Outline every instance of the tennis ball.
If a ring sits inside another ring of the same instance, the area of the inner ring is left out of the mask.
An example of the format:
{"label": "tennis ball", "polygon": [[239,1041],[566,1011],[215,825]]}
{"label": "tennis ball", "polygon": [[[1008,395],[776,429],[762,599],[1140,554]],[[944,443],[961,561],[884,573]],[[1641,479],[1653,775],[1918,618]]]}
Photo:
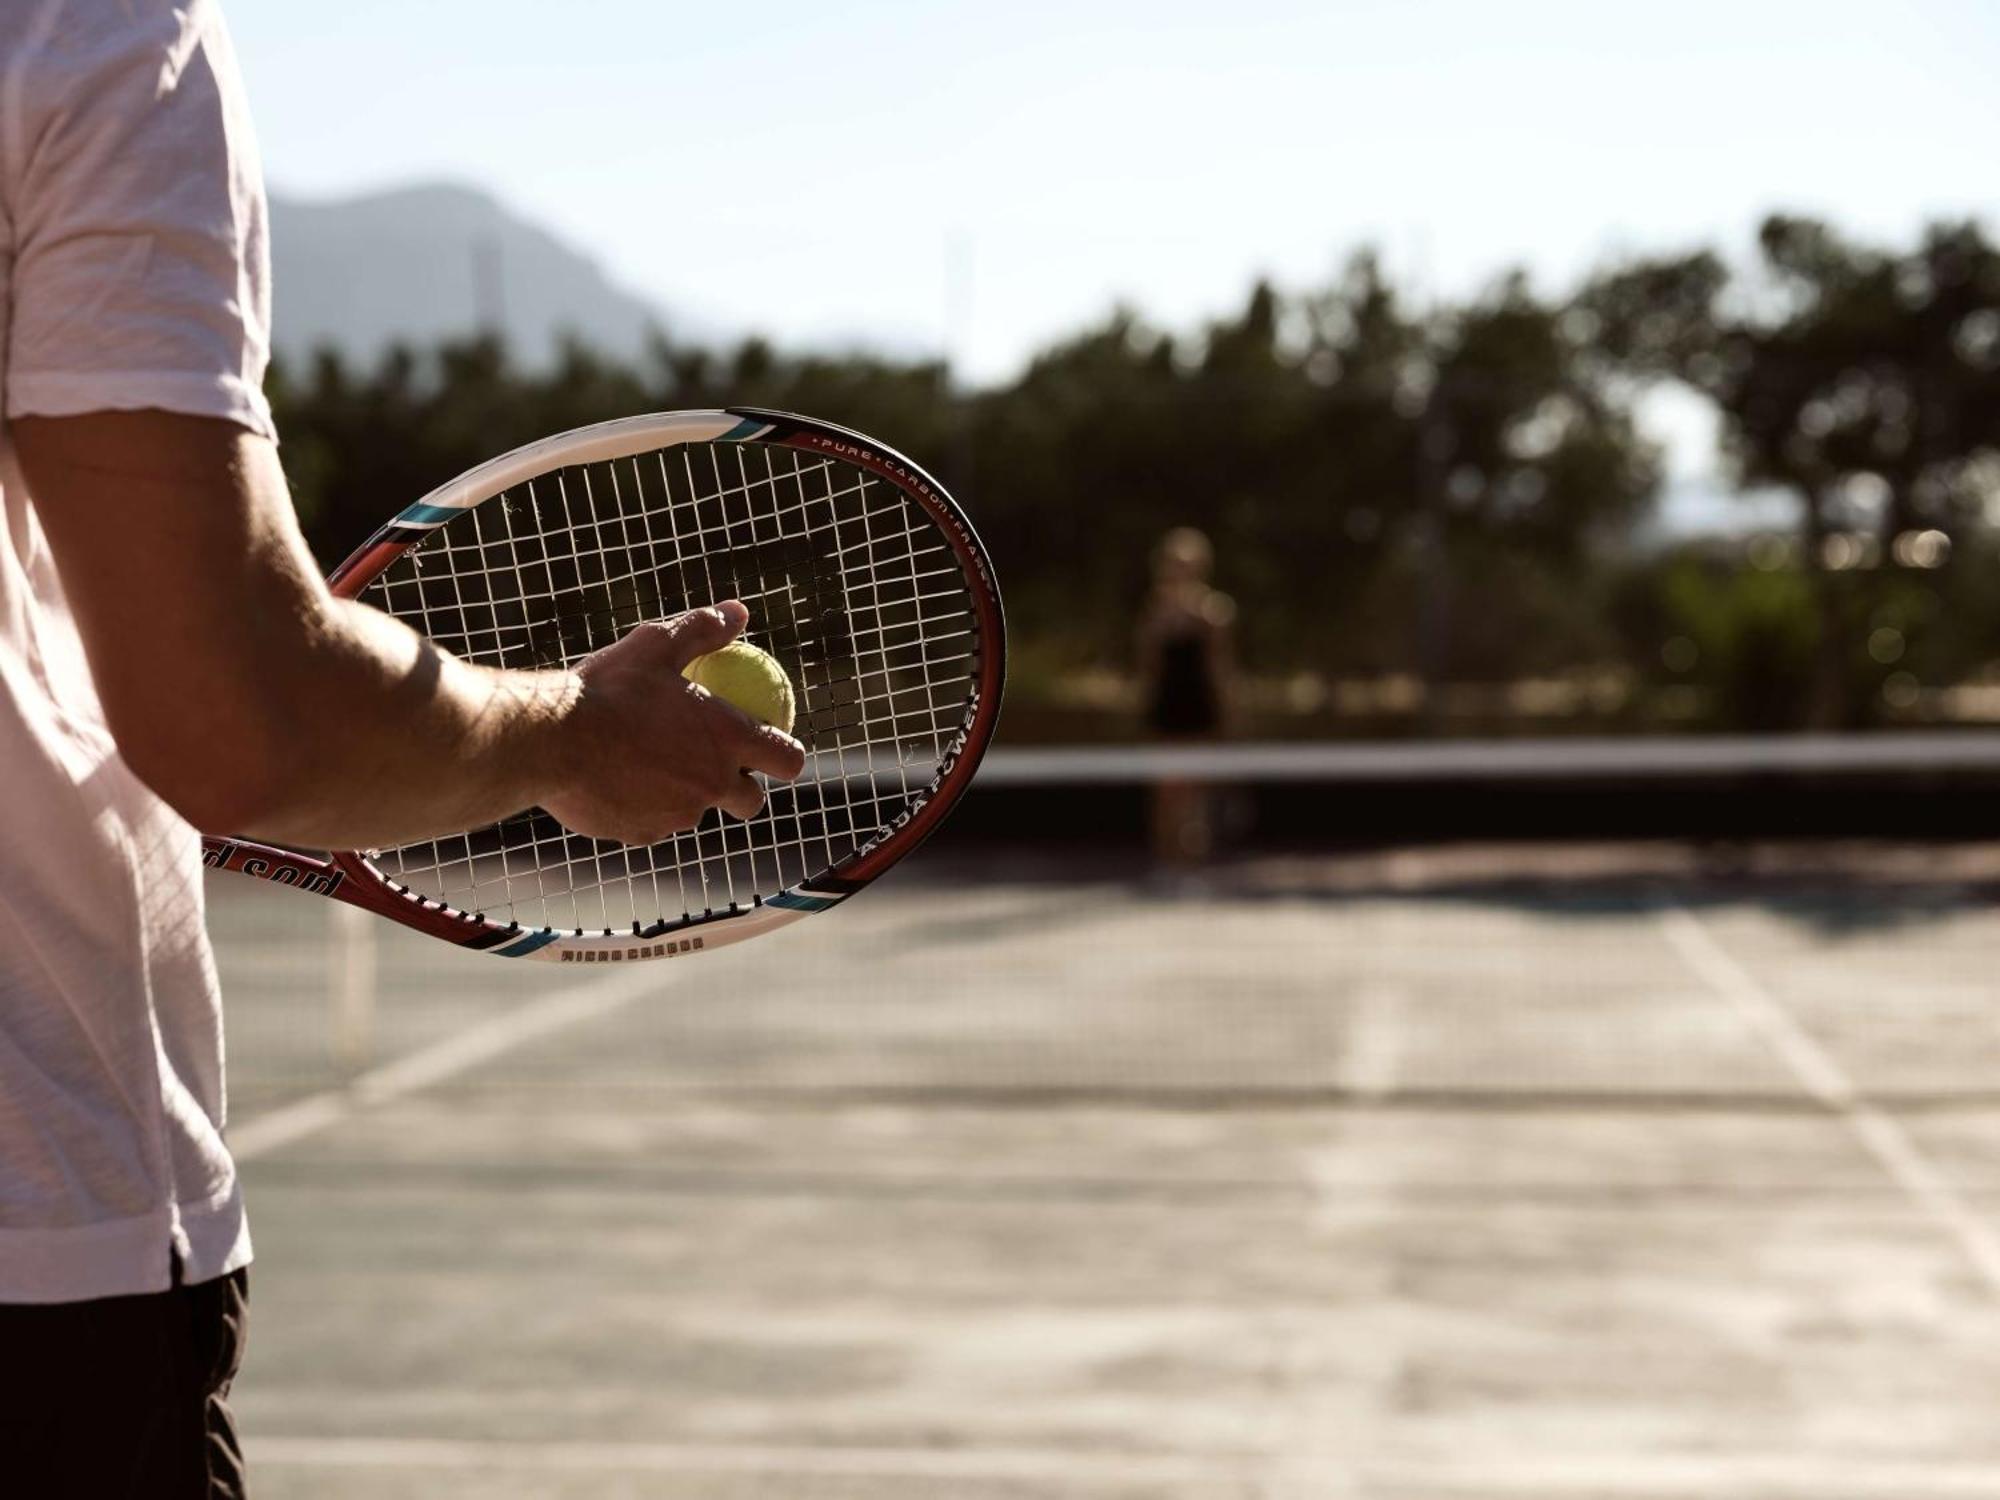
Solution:
{"label": "tennis ball", "polygon": [[790,734],[795,721],[795,702],[792,684],[783,667],[770,655],[747,642],[735,641],[714,652],[696,658],[683,669],[683,676],[752,717]]}

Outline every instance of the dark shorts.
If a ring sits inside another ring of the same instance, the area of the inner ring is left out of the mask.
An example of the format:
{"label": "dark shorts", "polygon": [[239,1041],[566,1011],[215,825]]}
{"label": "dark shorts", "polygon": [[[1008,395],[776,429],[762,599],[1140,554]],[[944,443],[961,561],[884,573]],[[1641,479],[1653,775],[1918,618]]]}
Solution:
{"label": "dark shorts", "polygon": [[241,1270],[219,1279],[158,1293],[52,1305],[0,1305],[0,1494],[48,1500],[241,1500],[245,1493],[242,1457],[226,1397],[240,1361],[245,1333],[247,1273]]}

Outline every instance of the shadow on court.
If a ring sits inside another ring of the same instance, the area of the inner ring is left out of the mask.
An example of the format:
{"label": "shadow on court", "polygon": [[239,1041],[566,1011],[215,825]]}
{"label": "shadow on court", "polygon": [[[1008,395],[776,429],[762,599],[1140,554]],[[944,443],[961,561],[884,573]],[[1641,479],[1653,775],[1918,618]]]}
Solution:
{"label": "shadow on court", "polygon": [[210,888],[229,997],[236,1107],[258,1249],[252,1351],[239,1396],[260,1494],[267,1497],[1285,1497],[1926,1497],[2000,1492],[2000,1124],[1990,908],[1971,891],[1894,878],[1835,890],[1808,859],[1728,883],[1694,865],[1621,873],[1605,851],[1562,889],[1467,883],[1467,869],[1246,867],[1172,893],[997,866],[976,882],[922,860],[840,911],[701,961],[578,975],[440,951],[399,933],[378,933],[368,1057],[329,1052],[337,964],[321,903],[241,886]]}

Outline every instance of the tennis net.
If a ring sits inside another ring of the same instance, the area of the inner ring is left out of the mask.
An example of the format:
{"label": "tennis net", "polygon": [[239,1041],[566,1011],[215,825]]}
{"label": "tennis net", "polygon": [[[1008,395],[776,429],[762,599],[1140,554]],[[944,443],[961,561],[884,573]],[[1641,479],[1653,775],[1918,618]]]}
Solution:
{"label": "tennis net", "polygon": [[[621,1016],[630,1044],[599,1071],[598,1087],[809,1100],[818,1096],[1086,1102],[1464,1104],[1517,1108],[1583,1100],[1628,1107],[1814,1107],[1730,998],[1751,991],[1781,1002],[1870,1094],[1918,1104],[2000,1096],[2000,1012],[1988,1009],[2000,867],[2000,735],[1538,745],[1284,746],[996,751],[948,832],[852,905],[774,937],[657,974],[656,995]],[[469,957],[325,903],[217,877],[210,889],[229,1000],[230,1062],[240,1111],[362,1077],[568,984],[540,966]],[[1198,785],[1214,816],[1216,852],[1203,865],[1161,870],[1147,856],[1147,801],[1163,781]],[[531,1057],[503,1070],[511,1088],[538,1086]]]}

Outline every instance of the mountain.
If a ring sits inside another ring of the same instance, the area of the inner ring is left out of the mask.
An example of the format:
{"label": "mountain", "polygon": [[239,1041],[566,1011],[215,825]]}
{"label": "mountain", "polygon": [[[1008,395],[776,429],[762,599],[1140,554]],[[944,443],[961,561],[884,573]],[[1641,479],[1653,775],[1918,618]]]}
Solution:
{"label": "mountain", "polygon": [[297,359],[326,344],[360,360],[372,360],[397,339],[421,346],[488,328],[498,329],[522,364],[539,367],[552,361],[561,335],[569,331],[606,354],[630,359],[641,354],[648,332],[666,322],[661,308],[613,283],[591,258],[484,192],[455,184],[411,186],[335,200],[308,200],[272,193],[271,210],[275,349],[284,358]]}

